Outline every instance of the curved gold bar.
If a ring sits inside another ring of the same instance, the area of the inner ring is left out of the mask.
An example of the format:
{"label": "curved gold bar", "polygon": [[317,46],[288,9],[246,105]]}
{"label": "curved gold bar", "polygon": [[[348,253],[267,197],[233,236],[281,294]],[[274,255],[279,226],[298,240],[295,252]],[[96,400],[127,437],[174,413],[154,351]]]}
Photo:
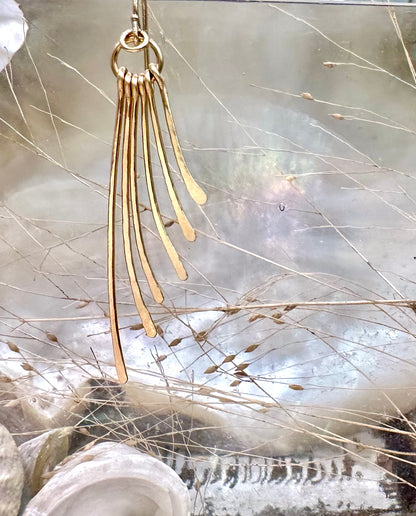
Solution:
{"label": "curved gold bar", "polygon": [[172,181],[164,147],[156,106],[153,89],[151,82],[151,77],[149,71],[144,72],[144,82],[149,105],[154,135],[159,158],[164,176],[169,196],[171,201],[180,226],[185,237],[189,241],[194,241],[196,237],[195,232],[188,220],[181,205]]}
{"label": "curved gold bar", "polygon": [[161,218],[155,194],[153,182],[151,162],[150,143],[148,111],[148,100],[145,85],[145,79],[143,74],[139,74],[138,82],[140,97],[141,124],[142,130],[143,152],[146,180],[149,198],[152,212],[159,235],[170,259],[178,275],[179,279],[183,280],[187,279],[187,274],[178,254],[168,236]]}
{"label": "curved gold bar", "polygon": [[125,110],[124,91],[124,78],[126,71],[122,66],[119,70],[117,83],[118,87],[118,97],[114,135],[109,186],[108,209],[107,259],[107,276],[108,288],[109,308],[110,326],[116,370],[120,382],[125,383],[128,379],[120,339],[117,315],[115,279],[115,219],[116,197],[117,173],[122,128]]}
{"label": "curved gold bar", "polygon": [[167,125],[170,138],[177,163],[188,192],[195,202],[200,205],[205,204],[207,197],[205,193],[193,178],[189,171],[183,156],[172,114],[166,87],[163,79],[157,67],[151,62],[149,69],[159,87]]}
{"label": "curved gold bar", "polygon": [[134,116],[132,112],[132,105],[131,86],[132,74],[128,71],[124,78],[126,106],[126,117],[124,131],[122,166],[122,227],[124,247],[124,252],[130,284],[135,304],[147,335],[152,338],[157,334],[156,329],[149,312],[143,301],[135,270],[132,252],[132,247],[130,229],[130,177],[132,165],[131,160],[131,123]]}
{"label": "curved gold bar", "polygon": [[134,74],[131,81],[132,100],[131,111],[132,115],[131,119],[130,138],[130,190],[132,214],[134,228],[137,247],[138,252],[142,267],[154,299],[158,303],[162,303],[164,298],[161,290],[156,280],[148,260],[141,231],[140,215],[138,195],[136,161],[137,145],[137,117],[139,97],[138,82],[138,76]]}

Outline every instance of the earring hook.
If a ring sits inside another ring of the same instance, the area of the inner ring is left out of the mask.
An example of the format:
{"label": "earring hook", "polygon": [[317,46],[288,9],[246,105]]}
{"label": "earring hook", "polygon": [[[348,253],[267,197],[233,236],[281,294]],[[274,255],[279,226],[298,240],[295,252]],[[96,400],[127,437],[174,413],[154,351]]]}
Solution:
{"label": "earring hook", "polygon": [[147,0],[134,0],[136,4],[140,3],[141,14],[142,22],[142,27],[141,27],[144,31],[148,32],[148,9]]}
{"label": "earring hook", "polygon": [[140,24],[139,9],[138,0],[133,0],[132,16],[131,17],[132,25],[132,29],[135,35],[137,36],[140,29]]}
{"label": "earring hook", "polygon": [[[142,24],[142,28],[147,34],[148,32],[148,7],[147,0],[133,0],[137,3],[140,2],[141,12]],[[148,68],[149,64],[149,50],[147,46],[144,50],[144,59],[145,67]]]}
{"label": "earring hook", "polygon": [[[146,34],[148,30],[148,19],[147,0],[133,0],[131,22],[132,20],[132,31],[138,40],[139,35],[139,31],[144,31]],[[145,67],[148,68],[149,62],[149,53],[147,45],[144,50],[144,57]],[[140,23],[140,14],[141,16],[142,23]],[[139,9],[141,12],[139,14]],[[140,3],[140,10],[139,8]]]}

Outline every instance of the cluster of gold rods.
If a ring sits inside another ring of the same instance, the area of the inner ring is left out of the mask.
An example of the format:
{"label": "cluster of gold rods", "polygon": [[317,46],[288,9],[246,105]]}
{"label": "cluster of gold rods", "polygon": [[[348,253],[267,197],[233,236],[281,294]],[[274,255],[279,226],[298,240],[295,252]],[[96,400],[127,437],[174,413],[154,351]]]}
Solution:
{"label": "cluster of gold rods", "polygon": [[[151,157],[151,140],[150,129],[153,129],[154,140],[167,189],[177,220],[187,241],[195,240],[195,232],[184,212],[174,186],[167,158],[160,125],[154,91],[156,84],[162,103],[167,127],[177,165],[184,183],[190,195],[197,204],[206,203],[206,195],[192,177],[186,165],[178,138],[170,106],[165,83],[161,75],[163,59],[160,49],[145,31],[139,29],[124,32],[114,50],[112,57],[112,69],[117,79],[118,98],[112,156],[109,190],[108,221],[108,279],[109,313],[115,363],[119,381],[124,383],[128,380],[121,344],[117,312],[116,293],[115,254],[115,222],[119,158],[121,153],[121,166],[122,230],[125,261],[133,297],[146,334],[150,337],[156,336],[156,329],[149,311],[144,302],[136,273],[133,248],[135,244],[143,272],[153,297],[157,303],[163,303],[163,294],[151,268],[147,255],[141,228],[136,164],[137,146],[137,135],[140,128],[141,135],[145,177],[150,206],[157,231],[180,280],[187,280],[187,273],[175,248],[168,235],[161,216],[154,187]],[[145,56],[151,48],[156,56],[156,63],[145,64],[145,71],[138,74],[132,74],[124,67],[118,67],[117,62],[118,54],[122,48],[130,52],[144,51]],[[135,11],[131,20],[136,21]]]}

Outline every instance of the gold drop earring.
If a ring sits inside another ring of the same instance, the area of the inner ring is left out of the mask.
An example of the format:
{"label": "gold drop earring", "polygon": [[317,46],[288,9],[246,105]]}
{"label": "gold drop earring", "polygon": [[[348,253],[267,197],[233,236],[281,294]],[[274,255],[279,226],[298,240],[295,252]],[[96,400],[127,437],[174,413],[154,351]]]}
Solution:
{"label": "gold drop earring", "polygon": [[[122,232],[124,256],[133,298],[145,331],[149,337],[155,337],[157,333],[150,313],[144,301],[137,277],[136,264],[133,257],[136,249],[144,276],[156,303],[163,303],[163,294],[149,262],[143,238],[139,207],[139,196],[137,180],[137,134],[141,134],[144,172],[151,212],[159,236],[179,279],[187,280],[187,273],[162,221],[154,185],[151,154],[151,130],[166,187],[178,222],[186,239],[190,241],[195,240],[195,232],[184,212],[176,192],[165,150],[155,96],[155,89],[162,102],[165,121],[175,159],[183,181],[190,195],[197,204],[204,204],[207,198],[190,173],[185,162],[177,134],[165,83],[161,74],[163,66],[163,56],[159,47],[148,35],[147,24],[147,0],[141,2],[141,24],[137,0],[133,0],[132,29],[123,32],[114,49],[111,59],[111,68],[117,80],[117,103],[110,176],[108,206],[108,238],[107,271],[110,326],[116,370],[120,382],[125,383],[128,379],[122,350],[117,312],[115,262],[115,224],[118,171],[121,167]],[[144,54],[144,70],[140,73],[132,73],[124,67],[118,67],[118,57],[121,50]],[[156,62],[150,61],[150,50],[153,54]]]}

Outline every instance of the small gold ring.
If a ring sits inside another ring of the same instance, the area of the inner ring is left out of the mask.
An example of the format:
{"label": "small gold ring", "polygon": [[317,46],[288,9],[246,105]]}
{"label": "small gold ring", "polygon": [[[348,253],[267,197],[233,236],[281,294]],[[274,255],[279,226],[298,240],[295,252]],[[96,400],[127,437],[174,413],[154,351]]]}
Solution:
{"label": "small gold ring", "polygon": [[[125,30],[120,37],[119,42],[124,50],[131,52],[140,51],[149,44],[149,38],[148,34],[144,31],[138,30],[137,34],[132,30]],[[139,43],[135,45],[131,45],[127,42],[131,40],[139,41]]]}
{"label": "small gold ring", "polygon": [[[128,51],[142,51],[148,44],[153,51],[155,55],[156,59],[156,63],[152,63],[157,66],[157,68],[160,74],[162,70],[164,63],[163,56],[161,51],[158,45],[151,39],[147,35],[144,31],[140,31],[141,34],[147,36],[147,41],[144,45],[144,41],[136,47],[129,47]],[[121,37],[120,40],[116,45],[113,51],[111,59],[111,68],[115,76],[118,77],[119,69],[117,61],[120,50],[124,47],[121,42]],[[134,35],[133,31],[130,30],[125,32],[122,36],[125,34],[129,35]]]}

